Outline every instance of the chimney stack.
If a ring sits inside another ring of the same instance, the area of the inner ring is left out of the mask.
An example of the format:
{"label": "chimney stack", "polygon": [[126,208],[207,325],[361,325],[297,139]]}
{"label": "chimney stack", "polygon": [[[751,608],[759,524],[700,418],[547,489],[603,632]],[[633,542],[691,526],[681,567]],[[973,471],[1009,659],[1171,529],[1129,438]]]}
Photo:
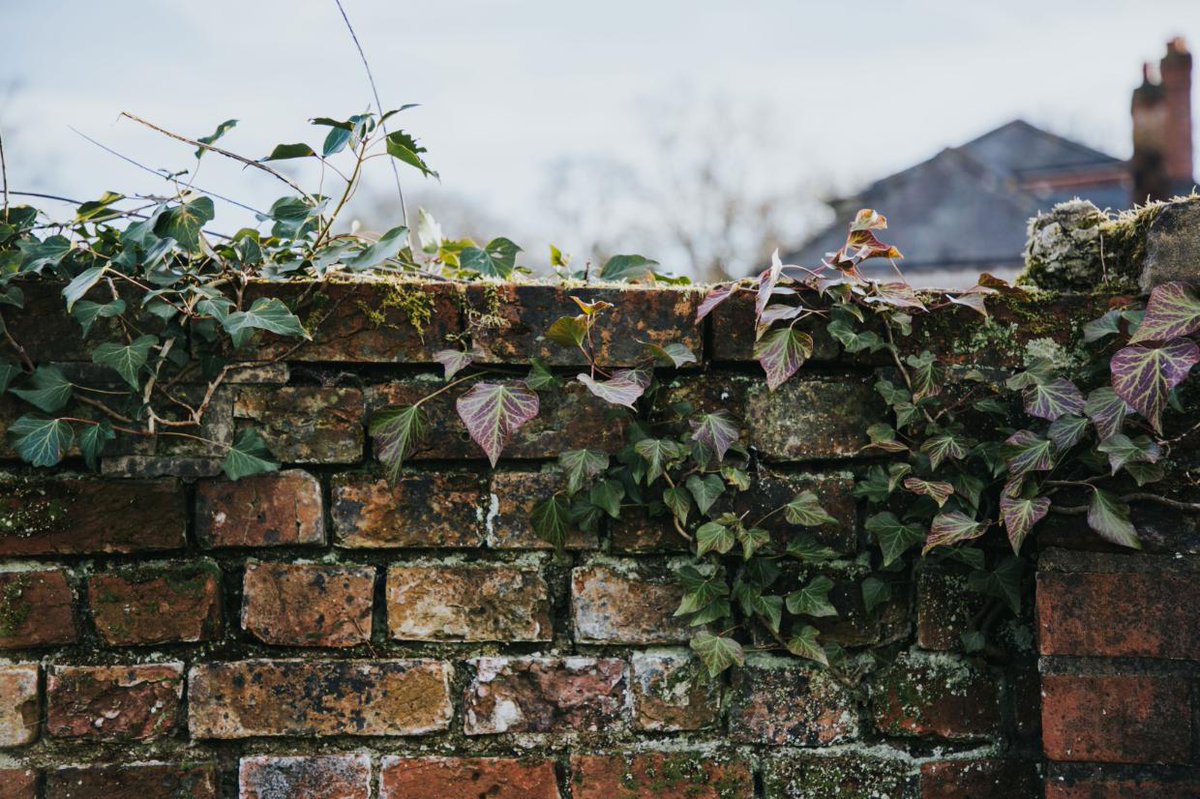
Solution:
{"label": "chimney stack", "polygon": [[1131,106],[1134,151],[1131,163],[1134,203],[1163,199],[1190,192],[1193,186],[1193,155],[1191,101],[1191,80],[1192,58],[1183,39],[1179,36],[1168,42],[1166,55],[1161,59],[1156,76],[1151,64],[1144,65],[1142,85],[1134,91]]}

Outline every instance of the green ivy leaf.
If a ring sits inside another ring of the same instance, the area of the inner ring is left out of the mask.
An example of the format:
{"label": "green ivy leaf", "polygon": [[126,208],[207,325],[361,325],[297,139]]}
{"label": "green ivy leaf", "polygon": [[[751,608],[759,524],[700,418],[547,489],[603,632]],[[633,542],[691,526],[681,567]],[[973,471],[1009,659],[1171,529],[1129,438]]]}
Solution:
{"label": "green ivy leaf", "polygon": [[786,549],[786,556],[806,562],[820,562],[832,560],[838,557],[838,553],[829,547],[820,544],[809,535],[796,535],[789,540]]}
{"label": "green ivy leaf", "polygon": [[399,226],[389,230],[375,242],[351,258],[343,259],[343,264],[351,270],[357,272],[365,271],[377,266],[385,261],[396,258],[408,241],[408,227]]}
{"label": "green ivy leaf", "polygon": [[716,412],[699,414],[696,418],[689,420],[693,438],[715,451],[718,460],[723,460],[727,452],[737,441],[740,434],[737,426],[726,411],[722,410]]}
{"label": "green ivy leaf", "polygon": [[525,382],[528,386],[536,391],[550,390],[561,386],[561,381],[550,370],[543,360],[536,358],[531,358],[530,374],[525,378]]}
{"label": "green ivy leaf", "polygon": [[799,590],[791,593],[786,598],[786,606],[789,613],[814,617],[824,617],[837,615],[837,610],[828,599],[828,595],[834,584],[828,577],[821,575],[812,579],[806,586]]}
{"label": "green ivy leaf", "polygon": [[899,558],[909,549],[925,539],[925,531],[917,525],[901,523],[892,512],[882,512],[869,517],[865,524],[865,529],[874,536],[879,543],[883,554],[883,566],[889,566]]}
{"label": "green ivy leaf", "polygon": [[1021,475],[1033,471],[1047,471],[1054,467],[1054,451],[1052,442],[1042,438],[1028,430],[1019,430],[1006,440],[1002,449],[1002,455],[1007,461],[1009,472],[1014,475]]}
{"label": "green ivy leaf", "polygon": [[420,154],[427,153],[426,149],[418,144],[416,139],[404,131],[396,131],[389,134],[386,138],[386,150],[389,155],[419,170],[424,176],[438,178],[438,173],[430,168],[422,158]]}
{"label": "green ivy leaf", "polygon": [[235,481],[247,476],[278,471],[279,467],[273,460],[273,456],[256,430],[248,428],[241,431],[238,435],[222,463],[222,470],[229,479]]}
{"label": "green ivy leaf", "polygon": [[10,388],[12,393],[43,411],[53,413],[63,408],[71,398],[73,386],[58,368],[53,366],[38,366],[29,379],[30,388]]}
{"label": "green ivy leaf", "polygon": [[1093,497],[1088,509],[1087,518],[1088,525],[1104,539],[1118,545],[1140,550],[1142,546],[1135,528],[1130,520],[1130,510],[1128,505],[1109,492],[1098,488],[1093,488]]}
{"label": "green ivy leaf", "polygon": [[708,522],[698,528],[696,532],[697,556],[702,556],[708,552],[715,551],[723,555],[728,553],[736,542],[735,534],[727,526],[714,522]]}
{"label": "green ivy leaf", "polygon": [[128,345],[122,345],[112,342],[106,342],[98,346],[93,353],[93,363],[114,369],[135,391],[141,388],[139,373],[146,364],[149,356],[150,350],[158,344],[158,337],[151,335],[144,335]]}
{"label": "green ivy leaf", "polygon": [[84,337],[88,336],[91,328],[97,318],[110,318],[118,316],[126,311],[126,302],[122,299],[118,299],[106,304],[102,304],[85,300],[78,301],[71,311],[72,316],[80,323]]}
{"label": "green ivy leaf", "polygon": [[673,342],[660,346],[654,344],[646,343],[642,346],[654,360],[664,366],[678,368],[690,363],[698,363],[696,355],[684,345],[678,342]]}
{"label": "green ivy leaf", "polygon": [[686,524],[693,503],[688,492],[684,487],[672,487],[663,491],[663,502],[681,524]]}
{"label": "green ivy leaf", "polygon": [[1021,606],[1021,581],[1024,569],[1022,561],[1019,557],[1013,556],[1005,559],[993,570],[977,570],[968,575],[968,588],[979,593],[1001,599],[1007,604],[1014,614],[1019,614]]}
{"label": "green ivy leaf", "polygon": [[1086,433],[1089,421],[1084,417],[1068,414],[1053,421],[1047,430],[1046,435],[1054,444],[1057,451],[1065,452],[1081,441]]}
{"label": "green ivy leaf", "polygon": [[923,351],[919,356],[911,355],[906,357],[906,362],[909,368],[914,402],[919,402],[923,399],[934,396],[940,393],[944,382],[944,375],[936,363],[934,356],[927,351]]}
{"label": "green ivy leaf", "polygon": [[1120,328],[1121,312],[1118,308],[1107,312],[1100,317],[1085,323],[1082,330],[1084,343],[1092,343],[1111,335],[1120,334]]}
{"label": "green ivy leaf", "polygon": [[559,462],[567,477],[567,493],[572,496],[581,489],[585,482],[598,475],[609,467],[609,457],[607,453],[601,451],[585,449],[563,451],[559,456]]}
{"label": "green ivy leaf", "polygon": [[891,600],[892,592],[890,584],[873,576],[867,576],[861,586],[861,590],[865,608],[868,614],[873,614],[878,607]]}
{"label": "green ivy leaf", "polygon": [[615,255],[608,259],[602,268],[599,275],[602,280],[634,282],[652,277],[655,267],[659,266],[658,262],[651,260],[639,255]]}
{"label": "green ivy leaf", "polygon": [[280,144],[276,145],[269,155],[260,160],[264,162],[279,160],[285,160],[315,156],[316,154],[312,147],[304,143],[293,143],[289,144]]}
{"label": "green ivy leaf", "polygon": [[602,509],[613,519],[620,519],[621,502],[625,496],[625,489],[619,480],[602,480],[594,485],[589,492],[589,500],[593,505]]}
{"label": "green ivy leaf", "polygon": [[66,307],[69,313],[78,301],[83,298],[102,277],[107,269],[107,265],[89,267],[81,272],[62,290],[62,294],[66,300]]}
{"label": "green ivy leaf", "polygon": [[[229,119],[219,124],[212,135],[197,138],[197,141],[202,144],[212,145],[238,124],[238,119]],[[206,148],[200,146],[194,153],[196,159],[199,161],[206,151]]]}
{"label": "green ivy leaf", "polygon": [[410,405],[394,408],[389,408],[372,415],[369,431],[374,440],[376,456],[387,470],[390,482],[394,484],[397,480],[403,463],[425,436],[428,425],[428,419],[424,410],[418,405]]}
{"label": "green ivy leaf", "polygon": [[798,657],[814,661],[824,666],[829,666],[828,656],[823,647],[818,643],[819,631],[811,625],[804,625],[787,643],[787,648],[790,653]]}
{"label": "green ivy leaf", "polygon": [[547,339],[553,342],[566,347],[577,347],[581,346],[586,337],[587,329],[585,318],[580,314],[579,316],[567,316],[561,317],[551,324],[544,334]]}
{"label": "green ivy leaf", "polygon": [[7,435],[14,449],[23,460],[36,467],[52,467],[59,463],[74,441],[74,432],[70,424],[58,419],[47,419],[29,415],[24,415],[8,426]]}
{"label": "green ivy leaf", "polygon": [[735,639],[714,635],[706,631],[700,631],[691,639],[690,646],[700,659],[712,679],[734,665],[741,666],[745,661],[745,655],[742,647]]}
{"label": "green ivy leaf", "polygon": [[216,214],[212,198],[202,196],[191,201],[168,209],[158,219],[153,231],[160,237],[173,239],[183,248],[191,252],[200,251],[200,233],[205,224],[213,220]]}
{"label": "green ivy leaf", "polygon": [[806,489],[797,495],[785,505],[785,515],[788,522],[792,524],[813,527],[829,524],[836,524],[837,520],[822,508],[815,493]]}
{"label": "green ivy leaf", "polygon": [[771,534],[766,530],[761,528],[739,529],[737,531],[737,538],[742,547],[743,553],[743,560],[749,560],[759,551],[771,543]]}
{"label": "green ivy leaf", "polygon": [[564,498],[557,494],[535,505],[531,514],[531,524],[538,537],[553,545],[555,549],[561,551],[565,544],[570,528],[570,507]]}
{"label": "green ivy leaf", "polygon": [[89,469],[96,470],[99,465],[99,459],[108,441],[115,440],[115,434],[110,423],[106,421],[102,421],[96,424],[89,425],[80,433],[79,442],[81,452]]}
{"label": "green ivy leaf", "polygon": [[3,394],[9,387],[13,379],[22,374],[22,369],[18,366],[12,363],[5,361],[0,361],[0,394]]}
{"label": "green ivy leaf", "polygon": [[707,475],[703,477],[694,473],[688,477],[685,484],[701,514],[706,514],[725,489],[723,481],[716,475]]}
{"label": "green ivy leaf", "polygon": [[940,433],[925,440],[921,447],[921,451],[928,455],[933,468],[937,469],[942,463],[948,460],[959,460],[965,457],[968,451],[967,447],[953,435],[949,433]]}
{"label": "green ivy leaf", "polygon": [[277,298],[257,298],[248,311],[239,311],[228,314],[223,323],[224,328],[233,337],[235,346],[241,346],[248,337],[252,329],[261,329],[279,335],[312,339],[298,317],[291,312],[283,301]]}
{"label": "green ivy leaf", "polygon": [[650,484],[663,474],[669,465],[687,456],[687,448],[677,442],[667,439],[660,439],[646,438],[634,443],[634,451],[645,460],[647,465],[646,483]]}
{"label": "green ivy leaf", "polygon": [[1096,448],[1100,452],[1105,453],[1108,457],[1112,475],[1116,475],[1121,468],[1131,463],[1156,463],[1161,455],[1161,449],[1157,442],[1145,435],[1132,439],[1121,433],[1117,433],[1101,442]]}

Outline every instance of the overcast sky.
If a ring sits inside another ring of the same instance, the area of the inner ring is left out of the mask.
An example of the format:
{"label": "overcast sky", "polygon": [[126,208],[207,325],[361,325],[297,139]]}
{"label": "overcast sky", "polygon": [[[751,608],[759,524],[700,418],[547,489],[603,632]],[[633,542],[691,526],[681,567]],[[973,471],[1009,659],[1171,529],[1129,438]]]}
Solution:
{"label": "overcast sky", "polygon": [[[806,2],[778,0],[606,0],[586,3],[543,0],[343,0],[374,68],[385,107],[420,102],[401,122],[423,141],[447,191],[470,197],[518,229],[546,236],[545,169],[557,159],[574,156],[649,158],[645,104],[681,92],[766,106],[787,140],[770,169],[798,180],[815,172],[842,189],[899,169],[1019,116],[1124,157],[1129,154],[1129,93],[1140,81],[1141,61],[1160,58],[1167,37],[1181,34],[1200,45],[1200,3],[1195,0],[1007,0],[991,4],[953,0]],[[117,117],[125,109],[192,137],[205,134],[227,117],[242,120],[225,144],[249,155],[262,156],[276,141],[319,141],[307,118],[355,114],[370,103],[369,88],[333,0],[0,0],[0,114],[12,187],[91,198],[108,189],[154,191],[162,184],[72,134],[70,125],[155,167],[188,168],[191,151]],[[263,207],[282,192],[267,178],[222,164],[207,158],[196,182]],[[371,182],[385,190],[391,173],[379,167]]]}

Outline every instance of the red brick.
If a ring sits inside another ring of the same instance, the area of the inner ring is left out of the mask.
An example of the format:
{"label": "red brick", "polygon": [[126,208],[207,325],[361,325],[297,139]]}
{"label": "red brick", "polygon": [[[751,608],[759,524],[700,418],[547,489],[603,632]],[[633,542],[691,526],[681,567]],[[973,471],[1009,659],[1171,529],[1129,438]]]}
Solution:
{"label": "red brick", "polygon": [[707,676],[698,659],[688,649],[634,652],[631,657],[631,687],[634,713],[633,726],[637,729],[648,731],[690,731],[710,728],[718,722],[720,713],[721,683]]}
{"label": "red brick", "polygon": [[170,734],[177,727],[183,690],[183,663],[165,663],[125,666],[52,666],[49,671],[47,686],[47,731],[52,736],[62,738],[92,738],[102,740],[149,740]]}
{"label": "red brick", "polygon": [[674,578],[649,579],[638,575],[633,564],[623,564],[619,567],[595,566],[574,569],[572,577],[572,603],[576,640],[581,642],[638,644],[683,643],[691,638],[691,630],[684,619],[673,615],[683,596],[683,589]]}
{"label": "red brick", "polygon": [[274,645],[325,647],[349,647],[369,642],[371,637],[375,570],[374,566],[347,566],[335,565],[249,562],[246,566],[243,583],[242,627],[259,640]]}
{"label": "red brick", "polygon": [[917,623],[918,645],[923,648],[938,651],[962,651],[962,634],[970,630],[972,617],[985,603],[985,598],[977,592],[969,591],[965,577],[949,573],[927,566],[919,571],[917,578]]}
{"label": "red brick", "polygon": [[1049,777],[1046,780],[1045,799],[1149,799],[1196,799],[1200,794],[1200,779],[1186,778],[1175,780],[1151,777],[1141,778],[1096,777],[1077,779],[1068,779]]}
{"label": "red brick", "polygon": [[325,528],[320,484],[314,476],[301,470],[286,470],[275,474],[267,474],[244,478],[238,481],[218,480],[201,481],[196,488],[196,533],[203,547],[256,547],[325,544]]}
{"label": "red brick", "polygon": [[1009,760],[953,760],[924,763],[921,768],[921,799],[1013,799],[1040,796],[1041,783],[1035,762]]}
{"label": "red brick", "polygon": [[466,690],[464,701],[464,730],[467,735],[484,735],[512,732],[610,731],[623,725],[625,720],[626,694],[625,664],[622,660],[579,657],[557,658],[526,657],[522,658],[482,657],[472,661],[477,674]]}
{"label": "red brick", "polygon": [[751,799],[754,794],[753,779],[748,764],[740,759],[728,760],[713,756],[711,752],[674,752],[579,756],[571,758],[572,778],[572,796],[576,799],[712,799]]}
{"label": "red brick", "polygon": [[369,754],[349,755],[300,756],[294,757],[263,756],[241,758],[239,771],[240,799],[282,799],[306,797],[320,797],[324,799],[369,799],[371,788],[371,763]]}
{"label": "red brick", "polygon": [[553,637],[548,586],[537,569],[500,566],[397,566],[389,567],[387,582],[387,608],[390,636],[397,640],[443,641],[548,641]]}
{"label": "red brick", "polygon": [[449,472],[445,473],[413,473],[401,475],[393,487],[385,479],[354,473],[334,476],[332,486],[332,515],[339,545],[350,548],[473,548],[482,546],[484,541],[484,484],[476,474]]}
{"label": "red brick", "polygon": [[648,514],[637,512],[621,514],[623,518],[609,522],[610,551],[619,554],[631,553],[636,554],[648,552],[670,552],[674,553],[691,551],[689,542],[679,534],[675,527],[670,514],[652,518]]}
{"label": "red brick", "polygon": [[1151,571],[1143,573],[1075,573],[1041,572],[1038,576],[1038,612],[1040,627],[1040,650],[1043,655],[1135,657],[1200,660],[1200,592],[1195,591],[1196,575]]}
{"label": "red brick", "polygon": [[949,740],[984,739],[998,735],[1001,725],[999,696],[996,677],[973,668],[964,661],[951,659],[947,654],[931,657],[901,654],[892,666],[876,675],[871,683],[871,704],[876,728],[888,735],[932,736]]}
{"label": "red brick", "polygon": [[39,647],[74,643],[77,639],[73,608],[73,595],[64,570],[45,570],[0,572],[0,650]]}
{"label": "red brick", "polygon": [[0,665],[0,748],[20,746],[33,742],[39,736],[40,708],[38,688],[39,670],[37,663],[16,665]]}
{"label": "red brick", "polygon": [[1180,764],[1189,762],[1193,729],[1188,680],[1173,676],[1101,676],[1043,675],[1042,727],[1045,752],[1050,760],[1123,763]]}
{"label": "red brick", "polygon": [[747,660],[746,665],[735,672],[731,689],[729,725],[731,739],[740,742],[803,746],[824,746],[856,739],[859,733],[858,714],[853,695],[827,671],[807,666],[793,658],[755,657]]}
{"label": "red brick", "polygon": [[149,763],[143,764],[62,767],[49,772],[46,777],[45,799],[218,799],[217,777],[213,766]]}
{"label": "red brick", "polygon": [[0,799],[36,799],[37,773],[31,769],[11,768],[0,768]]}
{"label": "red brick", "polygon": [[385,757],[382,764],[380,799],[482,799],[560,799],[553,761],[534,759],[490,758],[447,758],[441,757],[419,758]]}
{"label": "red brick", "polygon": [[185,642],[190,643],[212,640],[219,636],[221,625],[221,571],[214,561],[203,560],[192,563],[168,564],[117,569],[92,575],[88,582],[88,594],[94,623],[102,641],[111,646],[122,646]]}
{"label": "red brick", "polygon": [[269,450],[282,463],[304,464],[317,463],[357,463],[363,459],[365,433],[364,422],[365,410],[363,393],[357,388],[328,388],[317,386],[290,386],[286,387],[252,387],[237,389],[234,407],[234,420],[249,420],[245,425],[259,431]]}
{"label": "red brick", "polygon": [[103,480],[87,477],[81,478],[55,477],[41,478],[8,476],[0,484],[0,557],[60,554],[127,553],[179,549],[185,545],[186,507],[182,486],[175,480]]}
{"label": "red brick", "polygon": [[[491,474],[491,489],[487,519],[487,544],[494,549],[517,549],[550,550],[552,545],[538,536],[533,529],[530,519],[535,506],[564,488],[564,476],[558,472],[524,472],[496,471]],[[571,529],[567,535],[564,548],[568,550],[598,549],[599,543],[597,533]]]}
{"label": "red brick", "polygon": [[450,668],[445,662],[426,660],[250,660],[196,665],[189,674],[189,728],[193,738],[235,739],[264,736],[408,736],[447,730],[452,712],[449,695]]}

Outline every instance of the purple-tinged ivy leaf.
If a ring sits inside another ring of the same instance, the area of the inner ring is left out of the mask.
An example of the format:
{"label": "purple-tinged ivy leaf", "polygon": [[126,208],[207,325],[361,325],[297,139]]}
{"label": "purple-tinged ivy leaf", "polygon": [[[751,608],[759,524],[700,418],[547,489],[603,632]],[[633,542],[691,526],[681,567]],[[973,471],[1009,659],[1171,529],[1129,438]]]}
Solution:
{"label": "purple-tinged ivy leaf", "polygon": [[959,460],[967,456],[968,450],[964,443],[951,434],[947,433],[941,433],[925,440],[921,447],[921,451],[929,457],[932,467],[936,470],[945,460]]}
{"label": "purple-tinged ivy leaf", "polygon": [[1113,543],[1135,549],[1141,549],[1141,542],[1133,525],[1130,520],[1130,510],[1128,505],[1109,492],[1095,487],[1093,497],[1088,510],[1087,517],[1088,525],[1104,539]]}
{"label": "purple-tinged ivy leaf", "polygon": [[759,336],[772,325],[778,322],[791,320],[810,311],[805,306],[797,305],[773,304],[766,307],[759,318],[756,332]]}
{"label": "purple-tinged ivy leaf", "polygon": [[1079,389],[1070,381],[1064,378],[1059,378],[1052,381],[1032,385],[1025,389],[1023,394],[1025,409],[1029,414],[1052,422],[1066,414],[1079,414],[1084,412],[1085,399]]}
{"label": "purple-tinged ivy leaf", "polygon": [[1145,417],[1156,431],[1161,432],[1161,413],[1167,403],[1169,392],[1184,380],[1193,366],[1200,362],[1200,348],[1190,339],[1176,339],[1159,348],[1131,346],[1118,351],[1111,359],[1112,383],[1115,393]]}
{"label": "purple-tinged ivy leaf", "polygon": [[714,451],[718,460],[723,460],[730,447],[738,440],[740,435],[738,427],[727,411],[721,410],[711,413],[704,413],[689,421],[692,432],[692,438]]}
{"label": "purple-tinged ivy leaf", "polygon": [[1032,527],[1045,517],[1052,503],[1048,497],[1039,497],[1031,499],[1023,499],[1002,495],[1000,501],[1001,513],[1010,543],[1015,554],[1019,554],[1022,544]]}
{"label": "purple-tinged ivy leaf", "polygon": [[913,493],[931,498],[941,508],[955,492],[954,486],[949,482],[929,481],[915,477],[909,477],[904,480],[904,487]]}
{"label": "purple-tinged ivy leaf", "polygon": [[1022,475],[1031,471],[1049,471],[1054,465],[1054,446],[1052,442],[1042,438],[1028,430],[1019,430],[1006,440],[1002,448],[1002,455],[1007,461],[1010,475]]}
{"label": "purple-tinged ivy leaf", "polygon": [[769,390],[773,391],[795,373],[807,358],[811,357],[814,345],[813,338],[808,334],[789,327],[772,332],[755,344],[754,355],[765,371]]}
{"label": "purple-tinged ivy leaf", "polygon": [[447,349],[435,352],[432,359],[444,366],[444,379],[449,380],[460,371],[473,363],[475,355],[474,353],[461,350]]}
{"label": "purple-tinged ivy leaf", "polygon": [[1046,432],[1046,436],[1054,443],[1056,450],[1061,452],[1069,449],[1083,439],[1088,427],[1088,419],[1072,414],[1067,414],[1053,421]]}
{"label": "purple-tinged ivy leaf", "polygon": [[980,287],[976,287],[966,292],[956,295],[946,295],[946,300],[954,304],[967,307],[977,312],[986,318],[989,316],[986,306],[986,297],[985,293],[995,293],[990,289],[984,289]]}
{"label": "purple-tinged ivy leaf", "polygon": [[947,512],[934,516],[929,533],[922,551],[923,556],[931,550],[940,546],[950,546],[967,540],[971,540],[982,536],[989,525],[985,522],[980,522],[958,511]]}
{"label": "purple-tinged ivy leaf", "polygon": [[418,404],[398,407],[388,408],[373,414],[368,432],[373,436],[376,456],[385,467],[390,481],[394,484],[398,479],[401,467],[403,463],[425,436],[428,425],[428,417]]}
{"label": "purple-tinged ivy leaf", "polygon": [[1200,328],[1200,300],[1189,285],[1181,282],[1170,282],[1155,287],[1151,292],[1143,320],[1130,339],[1130,344],[1152,341],[1167,341],[1189,335]]}
{"label": "purple-tinged ivy leaf", "polygon": [[457,399],[456,409],[471,437],[484,450],[494,468],[503,449],[519,428],[537,416],[540,404],[538,394],[522,383],[500,384],[481,381]]}
{"label": "purple-tinged ivy leaf", "polygon": [[1123,433],[1117,433],[1101,442],[1097,447],[1098,451],[1105,453],[1108,457],[1112,475],[1116,474],[1120,469],[1128,464],[1137,463],[1156,463],[1161,456],[1161,449],[1157,442],[1147,436],[1139,436],[1135,439],[1131,439]]}
{"label": "purple-tinged ivy leaf", "polygon": [[778,249],[772,253],[772,261],[771,266],[762,272],[759,277],[755,308],[756,314],[756,320],[760,320],[782,274],[783,265],[780,259]]}
{"label": "purple-tinged ivy leaf", "polygon": [[897,308],[926,311],[926,307],[911,286],[906,283],[896,282],[872,284],[875,294],[864,298],[864,302],[875,304],[881,304]]}
{"label": "purple-tinged ivy leaf", "polygon": [[684,345],[678,342],[672,342],[661,346],[650,343],[644,343],[643,346],[647,353],[657,362],[663,365],[678,368],[690,363],[697,363],[698,359],[694,353]]}
{"label": "purple-tinged ivy leaf", "polygon": [[1107,386],[1095,389],[1089,393],[1085,405],[1084,412],[1094,425],[1099,439],[1103,440],[1120,432],[1127,414],[1131,409],[1128,404],[1115,393],[1112,388]]}
{"label": "purple-tinged ivy leaf", "polygon": [[577,374],[577,378],[593,394],[610,404],[623,406],[635,409],[634,403],[642,396],[650,381],[649,374],[640,370],[625,369],[615,371],[610,379],[599,381],[584,373]]}
{"label": "purple-tinged ivy leaf", "polygon": [[697,310],[697,314],[696,319],[697,323],[704,319],[711,311],[735,293],[739,288],[737,283],[720,284],[712,288],[701,302]]}

